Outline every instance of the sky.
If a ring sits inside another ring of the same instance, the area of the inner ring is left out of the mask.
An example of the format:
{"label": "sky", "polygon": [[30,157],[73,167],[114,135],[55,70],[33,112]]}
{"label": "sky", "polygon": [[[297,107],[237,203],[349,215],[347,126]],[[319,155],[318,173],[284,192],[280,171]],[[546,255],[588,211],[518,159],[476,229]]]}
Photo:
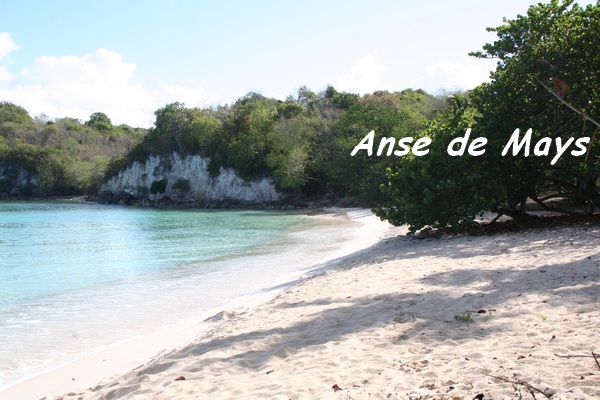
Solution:
{"label": "sky", "polygon": [[534,0],[438,0],[404,1],[305,0],[187,1],[152,2],[135,0],[75,1],[56,1],[0,0],[0,101],[9,101],[27,109],[32,116],[45,116],[51,119],[71,117],[86,121],[93,112],[104,112],[115,123],[145,128],[153,125],[155,109],[176,101],[191,107],[206,107],[229,104],[250,91],[283,100],[305,86],[318,93],[331,84],[338,90],[364,94],[379,90],[397,91],[420,88],[434,94],[443,90],[470,89],[487,80],[497,61],[477,59],[467,54],[495,40],[495,35],[484,28],[502,25],[503,17],[511,19],[525,13]]}

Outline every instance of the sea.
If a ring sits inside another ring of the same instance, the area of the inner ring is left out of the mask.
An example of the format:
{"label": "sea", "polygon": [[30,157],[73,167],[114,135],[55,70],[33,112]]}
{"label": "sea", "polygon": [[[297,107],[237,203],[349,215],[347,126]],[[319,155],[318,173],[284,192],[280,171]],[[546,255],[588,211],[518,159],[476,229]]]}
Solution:
{"label": "sea", "polygon": [[0,202],[0,391],[26,379],[120,342],[131,340],[181,321],[207,314],[243,297],[278,287],[316,266],[345,242],[356,223],[342,216],[332,217],[314,216],[295,212],[222,210],[180,210],[111,206],[82,202]]}

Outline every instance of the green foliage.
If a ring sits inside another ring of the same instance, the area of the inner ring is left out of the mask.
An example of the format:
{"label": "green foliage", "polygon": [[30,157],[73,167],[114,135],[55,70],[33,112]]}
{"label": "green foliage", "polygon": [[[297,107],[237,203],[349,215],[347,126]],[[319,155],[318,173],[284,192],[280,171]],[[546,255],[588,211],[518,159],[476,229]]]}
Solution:
{"label": "green foliage", "polygon": [[229,126],[231,138],[229,142],[228,155],[228,163],[232,166],[245,178],[250,178],[267,171],[266,158],[271,148],[270,133],[274,126],[277,119],[277,110],[275,102],[252,92],[236,102],[232,109],[232,119]]}
{"label": "green foliage", "polygon": [[[478,127],[478,133],[489,138],[491,152],[498,154],[515,128],[533,129],[532,145],[543,137],[561,138],[563,143],[572,137],[592,136],[593,128],[589,123],[584,131],[584,119],[558,101],[542,84],[552,87],[552,78],[557,78],[567,83],[570,88],[564,100],[584,113],[598,117],[600,113],[600,10],[600,4],[579,7],[570,0],[562,1],[555,0],[547,4],[540,4],[530,7],[527,14],[496,28],[489,29],[498,35],[498,41],[484,46],[484,51],[474,54],[480,57],[494,57],[500,60],[498,68],[492,75],[493,81],[474,90],[472,96],[474,104],[483,115]],[[506,196],[497,206],[510,212],[530,198],[545,204],[540,199],[545,195],[567,197],[599,207],[600,203],[597,187],[599,153],[596,145],[586,157],[563,156],[554,166],[550,163],[556,151],[545,157],[512,157],[508,159],[497,158],[490,163]]]}
{"label": "green foliage", "polygon": [[464,312],[464,313],[459,315],[455,315],[455,320],[469,324],[473,323],[474,321],[474,319],[471,313],[469,312]]}
{"label": "green foliage", "polygon": [[28,112],[23,108],[10,102],[2,101],[0,104],[0,124],[8,123],[23,124],[31,124],[33,121]]}
{"label": "green foliage", "polygon": [[85,124],[91,127],[93,127],[100,131],[109,131],[113,129],[112,121],[110,119],[106,114],[99,112],[95,112],[97,113],[92,114],[89,119]]}
{"label": "green foliage", "polygon": [[214,177],[217,175],[221,166],[227,163],[228,144],[227,137],[223,127],[223,122],[207,111],[203,111],[202,113],[195,117],[189,130],[189,134],[186,137],[186,145],[190,152],[199,154],[210,159],[210,165],[209,169]]}
{"label": "green foliage", "polygon": [[183,179],[179,179],[172,185],[172,189],[177,190],[184,192],[186,192],[190,190],[190,184],[189,180]]}
{"label": "green foliage", "polygon": [[[382,201],[375,210],[376,214],[394,224],[409,224],[411,232],[424,229],[448,227],[458,230],[473,224],[477,214],[487,209],[518,218],[526,218],[526,200],[532,199],[548,210],[560,210],[547,200],[568,199],[578,204],[600,207],[600,199],[597,187],[599,152],[596,145],[586,157],[572,157],[568,152],[555,164],[550,163],[556,153],[556,147],[547,155],[525,157],[522,151],[518,156],[500,156],[513,132],[518,128],[524,133],[529,128],[533,129],[532,149],[540,138],[561,139],[563,144],[569,139],[593,135],[589,124],[586,131],[583,118],[561,103],[543,85],[550,86],[553,78],[567,82],[570,88],[565,100],[583,113],[596,116],[600,113],[600,4],[580,8],[571,1],[552,0],[548,5],[540,3],[530,7],[526,15],[505,21],[503,26],[488,29],[497,33],[499,39],[473,55],[499,59],[498,67],[492,75],[492,81],[475,88],[467,98],[455,97],[449,99],[454,106],[420,134],[432,137],[431,153],[424,157],[405,157],[395,166],[387,170],[388,183],[382,189],[390,198],[389,202]],[[476,137],[485,137],[488,141],[485,154],[477,157],[466,155],[459,157],[448,157],[445,147],[453,137],[464,134],[469,127]]]}
{"label": "green foliage", "polygon": [[304,114],[304,109],[301,105],[296,102],[292,100],[287,101],[282,103],[277,106],[277,110],[278,116],[284,119],[290,119]]}
{"label": "green foliage", "polygon": [[287,119],[281,119],[276,125],[271,134],[272,149],[267,157],[267,165],[273,169],[275,173],[279,178],[281,187],[286,188],[295,188],[302,187],[309,178],[310,169],[312,160],[309,154],[314,143],[316,135],[315,128],[307,117],[297,116]]}
{"label": "green foliage", "polygon": [[472,225],[477,214],[489,208],[492,203],[487,195],[493,192],[494,187],[489,184],[494,182],[479,157],[463,156],[450,157],[447,153],[447,147],[454,138],[465,133],[467,129],[474,125],[478,115],[475,109],[469,106],[466,100],[457,98],[453,107],[440,116],[437,120],[420,134],[431,138],[430,152],[425,156],[418,157],[411,154],[401,158],[394,167],[387,170],[388,185],[381,185],[381,189],[389,198],[389,202],[381,202],[374,210],[375,214],[395,225],[408,224],[411,233],[424,229],[451,227],[455,230],[461,230]]}
{"label": "green foliage", "polygon": [[318,94],[302,86],[295,96],[291,96],[285,101],[270,99],[258,93],[248,93],[231,105],[207,109],[187,108],[182,103],[173,103],[157,110],[155,125],[138,145],[131,149],[125,161],[116,159],[110,167],[111,174],[133,161],[143,161],[151,154],[197,154],[209,159],[208,169],[212,177],[217,176],[221,167],[233,167],[243,178],[250,179],[270,173],[276,177],[280,189],[305,193],[320,193],[333,192],[338,196],[355,196],[366,205],[384,197],[378,188],[379,184],[386,181],[385,167],[391,165],[391,159],[361,156],[353,158],[349,156],[354,147],[366,133],[373,129],[381,136],[410,136],[440,109],[434,97],[422,91],[407,90],[400,93],[379,92],[361,97],[357,94],[338,92],[331,86],[324,92]]}
{"label": "green foliage", "polygon": [[[14,168],[19,167],[35,173],[37,187],[22,188],[21,193],[26,192],[33,195],[70,195],[96,192],[104,180],[106,171],[111,159],[119,159],[140,140],[145,130],[132,128],[125,125],[114,127],[110,131],[98,129],[93,123],[84,125],[79,120],[71,118],[63,118],[50,122],[47,117],[31,119],[25,110],[9,103],[1,103],[0,110],[3,119],[0,123],[0,163],[7,163]],[[8,192],[14,187],[16,175],[3,180],[0,192]]]}
{"label": "green foliage", "polygon": [[[385,199],[377,186],[386,181],[385,168],[392,165],[393,157],[350,157],[351,150],[373,128],[379,136],[413,136],[438,110],[436,98],[422,91],[409,90],[395,93],[379,92],[363,96],[352,93],[339,92],[330,86],[323,93],[316,93],[303,86],[285,101],[271,99],[257,93],[249,93],[230,105],[204,109],[187,107],[181,103],[170,103],[155,111],[155,125],[148,131],[132,128],[125,125],[115,126],[105,113],[93,113],[85,123],[73,118],[63,118],[52,121],[43,115],[32,121],[23,109],[9,104],[4,107],[19,118],[11,117],[0,123],[0,161],[8,160],[35,172],[40,182],[37,195],[93,193],[107,179],[117,174],[133,162],[146,160],[148,156],[177,153],[181,156],[197,154],[208,159],[208,171],[215,178],[223,167],[232,167],[243,177],[249,179],[266,175],[274,176],[280,190],[301,194],[332,194],[337,197],[354,196],[363,204],[371,204],[377,199]],[[154,182],[152,191],[157,194],[166,190],[166,181]],[[189,191],[189,181],[173,183],[174,190]]]}
{"label": "green foliage", "polygon": [[164,193],[168,184],[168,180],[166,179],[156,181],[152,182],[150,190],[150,193],[155,194],[160,193]]}
{"label": "green foliage", "polygon": [[[371,204],[384,201],[386,197],[379,189],[379,185],[387,181],[385,171],[396,162],[396,156],[369,156],[366,151],[361,151],[353,157],[347,157],[370,130],[375,130],[375,142],[377,147],[382,137],[392,137],[397,139],[408,136],[415,137],[418,129],[422,128],[427,120],[435,114],[430,101],[433,97],[423,92],[404,91],[400,93],[378,92],[363,97],[347,109],[343,110],[333,129],[333,136],[321,149],[319,156],[322,163],[326,165],[326,176],[332,187],[338,192],[356,196],[364,204]],[[333,99],[340,93],[334,93]]]}
{"label": "green foliage", "polygon": [[[336,91],[331,85],[324,93],[316,93],[303,86],[285,101],[270,99],[258,93],[249,93],[230,105],[206,109],[188,108],[182,103],[172,103],[156,110],[154,127],[147,131],[132,128],[125,125],[115,126],[105,113],[93,113],[85,123],[73,118],[62,118],[51,122],[45,115],[32,120],[23,108],[2,102],[6,117],[0,124],[0,160],[10,160],[39,174],[39,195],[93,192],[106,180],[136,161],[145,161],[150,154],[197,154],[209,159],[208,169],[211,176],[218,176],[221,167],[234,167],[242,177],[250,179],[265,174],[274,174],[280,189],[300,193],[333,193],[337,196],[355,196],[366,205],[384,197],[377,186],[386,181],[385,168],[391,165],[392,159],[360,156],[351,159],[349,155],[353,148],[369,130],[376,129],[378,136],[411,136],[438,110],[433,106],[435,98],[422,91],[409,90],[399,93],[378,92],[364,96]],[[155,183],[154,192],[164,191],[163,183]],[[187,186],[177,182],[172,187],[185,191]]]}
{"label": "green foliage", "polygon": [[346,110],[358,103],[360,99],[360,95],[353,93],[349,93],[339,92],[332,86],[328,86],[325,92],[325,99],[331,102],[332,105],[340,109]]}
{"label": "green foliage", "polygon": [[156,121],[154,126],[137,146],[128,153],[128,163],[145,160],[150,154],[169,154],[177,152],[183,155],[188,154],[199,154],[204,157],[209,157],[217,171],[227,162],[228,145],[228,135],[224,132],[223,121],[215,116],[214,111],[196,108],[188,109],[181,103],[172,103],[155,111]]}

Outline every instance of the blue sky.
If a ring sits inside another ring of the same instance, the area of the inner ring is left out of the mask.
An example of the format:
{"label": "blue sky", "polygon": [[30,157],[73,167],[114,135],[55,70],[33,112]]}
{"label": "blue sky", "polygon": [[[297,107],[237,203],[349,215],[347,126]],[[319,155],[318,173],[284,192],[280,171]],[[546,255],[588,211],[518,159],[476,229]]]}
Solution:
{"label": "blue sky", "polygon": [[441,89],[471,88],[486,80],[496,61],[471,58],[467,54],[494,40],[494,35],[485,31],[485,27],[501,25],[502,17],[515,18],[536,1],[508,0],[337,1],[181,1],[159,2],[137,1],[28,1],[0,0],[0,101],[10,101],[25,107],[33,117],[43,113],[51,118],[74,117],[85,121],[93,112],[104,111],[115,123],[146,127],[152,126],[154,110],[174,101],[200,107],[230,103],[251,90],[283,100],[304,85],[317,92],[332,84],[336,89],[364,94],[376,90],[402,90],[406,88],[422,88],[434,94]]}

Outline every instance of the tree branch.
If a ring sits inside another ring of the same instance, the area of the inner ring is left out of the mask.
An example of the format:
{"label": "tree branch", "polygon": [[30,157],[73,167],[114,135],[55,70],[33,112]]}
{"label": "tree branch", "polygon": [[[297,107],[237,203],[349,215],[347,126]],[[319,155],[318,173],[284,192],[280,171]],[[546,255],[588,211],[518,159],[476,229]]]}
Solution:
{"label": "tree branch", "polygon": [[556,212],[564,214],[572,215],[573,216],[580,215],[579,213],[561,208],[547,205],[544,201],[540,199],[533,195],[529,197],[536,203],[544,209],[544,210],[552,212]]}
{"label": "tree branch", "polygon": [[591,353],[596,363],[596,364],[600,370],[600,364],[597,357],[598,355],[596,354],[592,351]]}
{"label": "tree branch", "polygon": [[600,128],[600,122],[596,121],[596,120],[584,113],[580,111],[560,97],[551,89],[543,83],[540,79],[536,78],[536,81],[541,85],[550,93],[562,103],[579,115],[588,120]]}
{"label": "tree branch", "polygon": [[581,190],[581,188],[567,181],[555,178],[550,180],[557,186],[565,189],[570,189],[570,193],[564,193],[565,195],[570,194],[580,198],[580,199],[585,200],[592,202],[596,206],[600,206],[600,197],[595,189],[593,195],[592,195]]}
{"label": "tree branch", "polygon": [[523,381],[516,381],[505,378],[492,375],[488,374],[485,374],[493,378],[498,379],[506,382],[518,385],[522,385],[530,389],[531,394],[531,390],[535,391],[545,396],[546,398],[551,399],[554,394],[555,393],[546,393],[547,389],[544,391],[533,386],[527,382]]}

